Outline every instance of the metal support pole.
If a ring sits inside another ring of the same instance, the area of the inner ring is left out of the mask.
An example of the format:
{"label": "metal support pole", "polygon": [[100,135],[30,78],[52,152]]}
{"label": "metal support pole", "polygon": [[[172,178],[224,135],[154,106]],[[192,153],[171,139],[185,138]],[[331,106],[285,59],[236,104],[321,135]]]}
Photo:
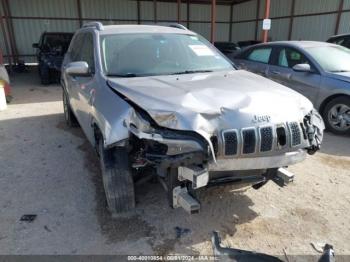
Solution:
{"label": "metal support pole", "polygon": [[157,1],[155,0],[153,0],[154,14],[154,23],[157,23]]}
{"label": "metal support pole", "polygon": [[3,0],[2,2],[3,10],[5,14],[6,23],[7,27],[7,31],[9,36],[9,39],[11,47],[11,53],[14,63],[14,64],[18,63],[18,56],[16,43],[14,33],[11,17],[11,13],[8,1],[7,0]]}
{"label": "metal support pole", "polygon": [[291,40],[292,36],[293,28],[294,15],[295,11],[295,0],[292,0],[291,12],[290,17],[289,31],[288,36],[288,40]]}
{"label": "metal support pole", "polygon": [[216,16],[216,0],[212,0],[211,11],[211,43],[214,43],[215,41],[215,32]]}
{"label": "metal support pole", "polygon": [[187,28],[190,29],[190,0],[187,0]]}
{"label": "metal support pole", "polygon": [[140,0],[137,0],[137,23],[140,24],[141,24],[141,11]]}
{"label": "metal support pole", "polygon": [[77,11],[79,23],[79,27],[82,27],[83,23],[82,18],[81,6],[81,2],[80,0],[76,0],[77,7]]}
{"label": "metal support pole", "polygon": [[232,31],[233,15],[233,9],[234,5],[232,3],[230,6],[230,17],[229,32],[229,42],[232,42]]}
{"label": "metal support pole", "polygon": [[341,19],[341,17],[343,10],[344,4],[344,0],[341,0],[339,5],[337,17],[335,29],[335,34],[337,35],[339,32],[339,27]]}
{"label": "metal support pole", "polygon": [[2,32],[4,41],[6,53],[8,60],[9,66],[10,64],[10,68],[12,71],[12,58],[10,54],[10,49],[8,43],[8,37],[5,27],[3,19],[3,17],[1,14],[0,19],[1,30]]}
{"label": "metal support pole", "polygon": [[181,0],[177,0],[177,23],[179,23],[180,25],[181,21]]}
{"label": "metal support pole", "polygon": [[[270,13],[270,0],[266,0],[265,11],[265,19],[269,19]],[[263,41],[265,44],[268,40],[268,30],[264,30],[263,35]]]}
{"label": "metal support pole", "polygon": [[261,0],[257,0],[256,18],[255,31],[255,40],[258,40],[259,28],[259,18],[260,12]]}

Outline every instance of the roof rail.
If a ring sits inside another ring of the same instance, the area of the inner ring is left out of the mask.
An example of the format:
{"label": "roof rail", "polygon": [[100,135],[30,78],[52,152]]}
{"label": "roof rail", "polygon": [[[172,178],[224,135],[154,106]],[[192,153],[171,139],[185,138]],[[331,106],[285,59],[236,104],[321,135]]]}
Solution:
{"label": "roof rail", "polygon": [[186,27],[181,24],[175,23],[170,23],[172,24],[167,24],[166,26],[180,29],[184,30],[188,30]]}
{"label": "roof rail", "polygon": [[84,24],[82,27],[83,28],[91,27],[95,27],[97,30],[102,31],[104,28],[102,23],[97,21],[92,21],[94,22],[89,22]]}

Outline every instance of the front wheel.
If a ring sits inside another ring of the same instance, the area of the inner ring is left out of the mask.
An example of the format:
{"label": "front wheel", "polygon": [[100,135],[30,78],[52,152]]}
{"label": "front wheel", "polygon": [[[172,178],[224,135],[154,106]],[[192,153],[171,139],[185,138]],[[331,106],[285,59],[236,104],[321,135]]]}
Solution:
{"label": "front wheel", "polygon": [[344,97],[339,97],[332,100],[327,104],[323,112],[323,116],[327,130],[328,130],[335,134],[341,135],[345,135],[350,134],[350,98],[343,96]]}
{"label": "front wheel", "polygon": [[98,151],[100,158],[100,164],[102,173],[102,177],[107,201],[108,207],[112,215],[118,215],[129,212],[133,210],[135,206],[135,199],[134,184],[131,169],[129,165],[129,157],[126,149],[122,147],[118,147],[111,149],[104,149],[103,144],[103,140],[99,138],[98,145]]}

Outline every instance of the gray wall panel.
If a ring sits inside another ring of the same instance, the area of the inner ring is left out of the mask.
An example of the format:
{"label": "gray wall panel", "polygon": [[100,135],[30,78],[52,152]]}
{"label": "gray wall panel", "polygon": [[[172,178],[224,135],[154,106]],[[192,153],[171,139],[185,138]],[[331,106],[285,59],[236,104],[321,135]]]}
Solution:
{"label": "gray wall panel", "polygon": [[255,22],[244,22],[246,23],[241,23],[233,24],[232,29],[232,41],[234,42],[247,40],[251,40],[255,38]]}
{"label": "gray wall panel", "polygon": [[236,5],[234,5],[233,12],[233,21],[240,21],[244,20],[255,19],[256,17],[257,0],[253,0],[251,1]]}
{"label": "gray wall panel", "polygon": [[339,0],[296,0],[295,9],[295,14],[303,14],[316,13],[333,11],[337,11],[339,7]]}
{"label": "gray wall panel", "polygon": [[350,12],[346,12],[348,13],[343,13],[341,17],[339,28],[339,34],[350,33]]}
{"label": "gray wall panel", "polygon": [[336,14],[332,14],[330,15],[324,15],[305,17],[298,17],[294,19],[293,27],[292,40],[306,40],[325,41],[330,36],[334,34],[334,30],[336,21]]}

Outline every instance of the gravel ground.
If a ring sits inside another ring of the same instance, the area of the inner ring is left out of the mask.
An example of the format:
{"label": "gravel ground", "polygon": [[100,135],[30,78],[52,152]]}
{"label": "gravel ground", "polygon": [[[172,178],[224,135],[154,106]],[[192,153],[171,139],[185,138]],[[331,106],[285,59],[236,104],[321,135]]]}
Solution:
{"label": "gravel ground", "polygon": [[[107,213],[99,167],[94,151],[79,128],[71,129],[67,128],[64,121],[60,87],[56,85],[41,86],[35,72],[17,74],[13,79],[13,94],[15,98],[6,111],[0,113],[0,254],[199,254],[212,255],[210,236],[213,230],[219,230],[225,245],[277,255],[317,255],[316,251],[311,247],[310,242],[332,243],[337,254],[350,255],[350,180],[350,138],[326,134],[322,151],[302,163],[288,168],[297,175],[293,184],[281,189],[271,182],[257,191],[252,188],[235,192],[232,187],[208,190],[206,195],[201,197],[202,209],[200,214],[189,215],[180,209],[173,210],[168,207],[164,192],[159,184],[152,182],[137,188],[137,216],[121,219],[112,219]],[[20,222],[22,214],[36,214],[37,218],[32,223]],[[181,228],[184,234],[177,234],[175,227]]]}

